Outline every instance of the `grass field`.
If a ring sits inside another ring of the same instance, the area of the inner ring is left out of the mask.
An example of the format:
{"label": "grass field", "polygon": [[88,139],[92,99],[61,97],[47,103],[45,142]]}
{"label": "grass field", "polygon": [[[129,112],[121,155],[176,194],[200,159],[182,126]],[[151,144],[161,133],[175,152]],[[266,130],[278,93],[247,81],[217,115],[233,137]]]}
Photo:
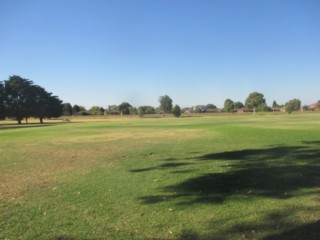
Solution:
{"label": "grass field", "polygon": [[149,119],[122,118],[81,121],[73,118],[70,122],[51,121],[44,125],[32,124],[26,125],[0,124],[0,196],[1,200],[0,219],[0,239],[96,240],[101,239],[188,239],[198,240],[219,239],[320,239],[320,113],[283,115],[217,116]]}

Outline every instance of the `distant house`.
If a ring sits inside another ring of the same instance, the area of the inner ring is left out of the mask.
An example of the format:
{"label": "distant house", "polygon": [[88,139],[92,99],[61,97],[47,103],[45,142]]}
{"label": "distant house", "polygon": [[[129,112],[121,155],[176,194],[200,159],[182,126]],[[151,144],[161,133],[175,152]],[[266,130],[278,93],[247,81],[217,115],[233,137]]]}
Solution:
{"label": "distant house", "polygon": [[315,110],[320,110],[320,107],[315,103],[314,103],[310,105],[309,108]]}

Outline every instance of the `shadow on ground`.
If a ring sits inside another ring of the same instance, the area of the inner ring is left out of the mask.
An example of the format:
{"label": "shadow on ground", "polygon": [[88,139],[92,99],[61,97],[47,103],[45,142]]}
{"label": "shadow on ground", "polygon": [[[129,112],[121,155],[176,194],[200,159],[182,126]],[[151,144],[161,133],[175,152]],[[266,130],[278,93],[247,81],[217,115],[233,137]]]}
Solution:
{"label": "shadow on ground", "polygon": [[[132,170],[135,173],[140,173],[146,171],[164,169],[162,170],[174,169],[176,173],[188,173],[189,170],[184,169],[179,171],[179,167],[188,165],[199,164],[210,161],[228,162],[221,168],[221,172],[215,172],[186,179],[178,184],[166,186],[163,190],[165,197],[160,195],[140,197],[144,203],[148,204],[175,199],[181,199],[180,204],[195,204],[208,203],[217,204],[222,203],[232,196],[257,197],[267,197],[281,199],[286,199],[294,196],[300,194],[298,190],[305,188],[310,189],[320,187],[320,149],[317,142],[304,142],[305,145],[299,146],[275,146],[263,149],[250,149],[226,152],[208,154],[198,157],[195,162],[179,162],[167,163],[157,166],[148,168]],[[171,193],[169,197],[167,193]]]}
{"label": "shadow on ground", "polygon": [[3,130],[20,129],[31,128],[46,127],[59,125],[66,124],[73,124],[77,122],[51,122],[49,123],[42,123],[44,124],[39,123],[17,124],[11,124],[13,123],[7,124],[0,124],[0,131]]}
{"label": "shadow on ground", "polygon": [[236,239],[251,239],[274,240],[302,240],[306,239],[311,240],[316,240],[320,239],[320,220],[302,224],[295,223],[288,221],[290,215],[299,213],[300,212],[307,212],[311,213],[320,209],[318,208],[311,208],[307,209],[303,207],[292,209],[286,209],[281,211],[273,212],[267,215],[262,223],[258,224],[240,224],[226,230],[214,230],[219,223],[214,221],[209,224],[209,228],[213,230],[208,234],[201,234],[190,230],[186,230],[179,235],[178,240],[213,240]]}
{"label": "shadow on ground", "polygon": [[[139,199],[145,204],[155,204],[164,201],[172,201],[176,204],[186,206],[196,204],[222,204],[229,199],[236,197],[240,200],[247,201],[254,198],[288,199],[293,197],[309,195],[319,196],[320,180],[320,141],[308,141],[296,146],[286,146],[280,145],[257,149],[248,149],[206,154],[198,157],[190,162],[190,159],[180,159],[180,165],[177,159],[171,159],[173,163],[144,169],[145,171],[158,170],[164,170],[168,174],[180,173],[186,172],[184,180],[177,184],[169,185],[161,189],[159,194],[144,196]],[[301,223],[293,223],[289,220],[291,215],[299,211],[317,212],[318,217],[320,211],[319,207],[312,209],[287,209],[283,211],[268,214],[262,224],[256,225],[248,225],[238,224],[224,233],[215,231],[208,235],[202,235],[191,230],[185,230],[178,239],[202,240],[213,239],[229,239],[223,235],[233,233],[244,239],[282,240],[287,239],[320,239],[320,223],[318,218],[313,222]],[[191,170],[195,165],[208,164],[201,167],[210,166],[210,161],[220,163],[220,173],[214,168],[210,174],[188,175],[188,164]],[[138,174],[145,172],[141,170],[131,172]],[[212,229],[220,225],[212,223]],[[259,232],[265,233],[259,236]],[[171,169],[175,171],[167,171]]]}
{"label": "shadow on ground", "polygon": [[50,239],[51,240],[96,240],[96,238],[79,238],[68,236],[58,236]]}

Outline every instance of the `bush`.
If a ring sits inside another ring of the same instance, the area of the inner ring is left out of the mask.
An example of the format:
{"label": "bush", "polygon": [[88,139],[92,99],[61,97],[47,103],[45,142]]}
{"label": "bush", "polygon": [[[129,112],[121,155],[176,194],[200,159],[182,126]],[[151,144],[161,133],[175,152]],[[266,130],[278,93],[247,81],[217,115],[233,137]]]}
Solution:
{"label": "bush", "polygon": [[176,117],[182,116],[181,115],[181,108],[177,105],[175,105],[172,109],[172,114]]}

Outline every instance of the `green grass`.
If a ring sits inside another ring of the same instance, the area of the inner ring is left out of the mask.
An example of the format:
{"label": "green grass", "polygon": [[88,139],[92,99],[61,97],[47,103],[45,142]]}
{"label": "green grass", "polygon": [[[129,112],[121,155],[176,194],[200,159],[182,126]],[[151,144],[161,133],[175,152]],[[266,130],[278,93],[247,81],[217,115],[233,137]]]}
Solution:
{"label": "green grass", "polygon": [[1,200],[0,219],[0,239],[40,239],[63,240],[124,239],[192,239],[198,240],[217,239],[320,239],[320,114],[314,114],[209,116],[203,117],[146,119],[124,118],[81,121],[74,119],[67,123],[51,122],[43,126],[35,124],[18,126],[0,124],[0,196]]}

